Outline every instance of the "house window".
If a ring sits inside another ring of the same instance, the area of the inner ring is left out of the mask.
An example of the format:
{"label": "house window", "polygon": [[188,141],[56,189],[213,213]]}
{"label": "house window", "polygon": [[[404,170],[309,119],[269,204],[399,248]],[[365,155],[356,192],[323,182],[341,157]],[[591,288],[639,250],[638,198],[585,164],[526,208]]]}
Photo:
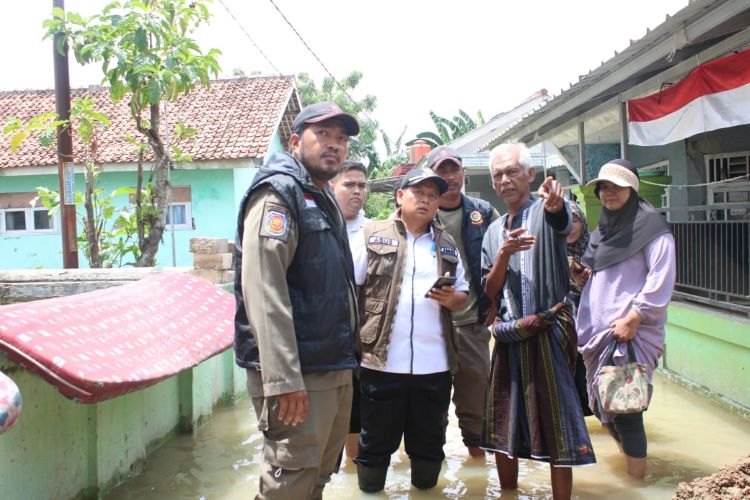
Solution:
{"label": "house window", "polygon": [[189,230],[193,229],[192,214],[192,199],[191,186],[173,186],[171,190],[171,203],[167,212],[166,229],[171,230]]}
{"label": "house window", "polygon": [[0,193],[0,233],[6,236],[11,236],[45,234],[53,234],[57,232],[57,215],[50,215],[46,208],[31,206],[37,195],[33,193]]}
{"label": "house window", "polygon": [[[166,218],[165,229],[170,230],[194,230],[192,217],[191,186],[173,186],[171,189],[171,202],[167,211]],[[131,210],[132,208],[134,211],[135,199],[134,195],[130,195]],[[171,222],[174,217],[174,224]]]}
{"label": "house window", "polygon": [[166,224],[166,229],[179,230],[192,229],[191,204],[187,202],[173,202],[167,211]]}
{"label": "house window", "polygon": [[669,176],[670,174],[669,161],[666,160],[644,166],[637,169],[639,176],[647,177],[660,176]]}
{"label": "house window", "polygon": [[705,157],[706,165],[707,195],[708,205],[717,205],[716,209],[708,211],[709,220],[750,220],[750,212],[748,208],[750,202],[750,151],[736,153],[715,155],[709,155]]}

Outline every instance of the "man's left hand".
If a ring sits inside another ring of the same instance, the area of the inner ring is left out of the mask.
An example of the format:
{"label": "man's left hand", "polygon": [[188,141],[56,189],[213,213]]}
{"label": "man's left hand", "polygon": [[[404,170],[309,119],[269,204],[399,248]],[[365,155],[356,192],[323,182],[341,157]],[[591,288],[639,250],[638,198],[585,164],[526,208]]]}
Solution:
{"label": "man's left hand", "polygon": [[557,213],[563,208],[564,204],[563,196],[564,190],[561,184],[555,180],[550,176],[548,176],[539,188],[538,193],[540,197],[545,199],[544,206],[545,210],[552,213]]}
{"label": "man's left hand", "polygon": [[431,299],[434,300],[444,307],[451,311],[455,311],[460,309],[465,305],[468,300],[468,294],[464,292],[456,292],[453,286],[444,286],[440,288],[432,288],[427,296]]}

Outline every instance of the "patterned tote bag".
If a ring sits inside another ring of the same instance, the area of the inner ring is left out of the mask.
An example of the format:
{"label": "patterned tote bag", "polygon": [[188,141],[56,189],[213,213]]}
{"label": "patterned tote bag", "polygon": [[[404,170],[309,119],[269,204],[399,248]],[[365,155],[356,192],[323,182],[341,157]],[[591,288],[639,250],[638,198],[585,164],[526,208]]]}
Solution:
{"label": "patterned tote bag", "polygon": [[616,341],[608,360],[609,366],[603,366],[599,372],[599,398],[604,410],[610,413],[619,414],[637,413],[645,410],[648,405],[648,385],[646,365],[637,361],[632,343],[628,341],[628,352],[629,362],[621,366],[614,366],[613,356],[617,342]]}

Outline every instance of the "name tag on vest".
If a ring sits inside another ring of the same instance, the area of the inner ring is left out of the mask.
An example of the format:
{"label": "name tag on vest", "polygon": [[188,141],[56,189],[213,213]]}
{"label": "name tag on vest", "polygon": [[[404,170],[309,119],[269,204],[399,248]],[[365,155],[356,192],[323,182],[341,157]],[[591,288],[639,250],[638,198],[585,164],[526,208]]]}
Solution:
{"label": "name tag on vest", "polygon": [[368,243],[373,244],[380,244],[390,246],[397,247],[399,242],[396,240],[389,238],[377,236],[370,236],[368,242]]}
{"label": "name tag on vest", "polygon": [[458,258],[459,254],[457,249],[452,247],[442,247],[441,250],[441,255],[450,255],[454,257]]}

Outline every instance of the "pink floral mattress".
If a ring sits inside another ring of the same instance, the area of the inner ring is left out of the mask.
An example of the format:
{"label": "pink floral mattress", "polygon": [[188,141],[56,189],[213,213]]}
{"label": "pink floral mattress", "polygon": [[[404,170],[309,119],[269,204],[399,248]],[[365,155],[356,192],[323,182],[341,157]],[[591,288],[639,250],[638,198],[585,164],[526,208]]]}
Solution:
{"label": "pink floral mattress", "polygon": [[10,359],[38,374],[55,387],[66,397],[82,403],[93,403],[109,399],[147,387],[196,365],[230,347],[233,341],[234,299],[232,295],[204,280],[182,273],[162,272],[130,284],[72,296],[0,306],[0,349],[5,351]]}

